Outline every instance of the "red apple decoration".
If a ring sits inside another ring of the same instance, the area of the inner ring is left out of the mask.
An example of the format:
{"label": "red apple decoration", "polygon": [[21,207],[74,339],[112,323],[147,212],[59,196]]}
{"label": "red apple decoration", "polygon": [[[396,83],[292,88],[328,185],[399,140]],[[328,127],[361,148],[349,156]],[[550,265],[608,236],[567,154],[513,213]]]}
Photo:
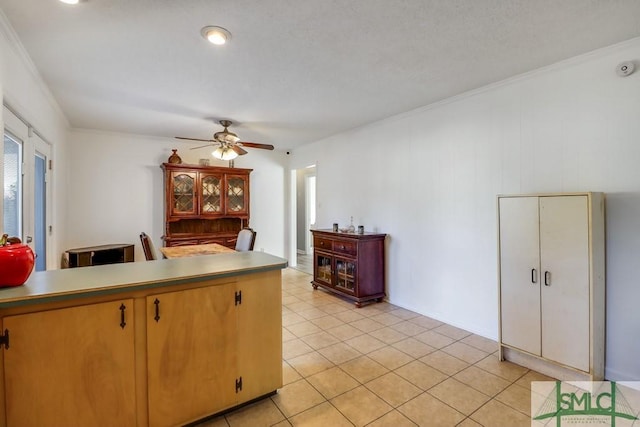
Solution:
{"label": "red apple decoration", "polygon": [[20,243],[7,243],[7,237],[5,234],[0,240],[0,287],[9,286],[18,286],[24,284],[33,270],[35,262],[35,257],[33,252],[28,245]]}

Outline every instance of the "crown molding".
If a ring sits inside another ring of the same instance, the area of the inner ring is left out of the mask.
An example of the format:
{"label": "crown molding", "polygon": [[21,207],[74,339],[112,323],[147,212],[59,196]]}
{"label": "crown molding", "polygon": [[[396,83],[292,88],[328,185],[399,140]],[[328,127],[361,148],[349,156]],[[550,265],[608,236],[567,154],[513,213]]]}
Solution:
{"label": "crown molding", "polygon": [[[0,35],[4,38],[11,49],[18,57],[28,72],[32,80],[42,94],[44,98],[64,122],[67,128],[70,128],[69,121],[49,88],[44,81],[41,75],[18,36],[13,28],[4,12],[0,8]],[[22,112],[22,107],[27,111],[30,109],[16,98],[14,93],[7,97],[6,87],[1,94],[5,101]]]}

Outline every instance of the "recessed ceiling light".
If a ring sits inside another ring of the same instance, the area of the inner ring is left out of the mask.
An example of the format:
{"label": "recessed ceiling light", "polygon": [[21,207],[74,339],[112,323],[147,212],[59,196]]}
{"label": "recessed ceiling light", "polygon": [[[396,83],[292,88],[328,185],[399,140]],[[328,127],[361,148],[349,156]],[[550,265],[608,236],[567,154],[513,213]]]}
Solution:
{"label": "recessed ceiling light", "polygon": [[81,1],[79,0],[59,0],[62,2],[68,4],[77,4]]}
{"label": "recessed ceiling light", "polygon": [[231,39],[231,35],[229,31],[221,27],[215,26],[207,26],[201,29],[201,35],[210,42],[217,45],[223,45]]}

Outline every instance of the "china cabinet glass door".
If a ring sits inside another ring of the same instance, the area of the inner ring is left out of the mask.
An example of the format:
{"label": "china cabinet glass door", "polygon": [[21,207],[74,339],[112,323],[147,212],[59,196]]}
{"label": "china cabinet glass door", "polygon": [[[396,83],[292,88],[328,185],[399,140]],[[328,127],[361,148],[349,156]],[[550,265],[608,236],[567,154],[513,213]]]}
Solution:
{"label": "china cabinet glass door", "polygon": [[219,214],[223,212],[222,201],[222,177],[218,175],[201,175],[201,188],[200,188],[202,197],[201,206],[201,214]]}
{"label": "china cabinet glass door", "polygon": [[188,215],[196,213],[195,180],[195,174],[189,173],[177,173],[172,175],[172,200],[171,211],[172,215]]}
{"label": "china cabinet glass door", "polygon": [[243,177],[233,176],[227,176],[227,202],[226,210],[230,213],[243,213],[247,211],[246,194],[246,182]]}

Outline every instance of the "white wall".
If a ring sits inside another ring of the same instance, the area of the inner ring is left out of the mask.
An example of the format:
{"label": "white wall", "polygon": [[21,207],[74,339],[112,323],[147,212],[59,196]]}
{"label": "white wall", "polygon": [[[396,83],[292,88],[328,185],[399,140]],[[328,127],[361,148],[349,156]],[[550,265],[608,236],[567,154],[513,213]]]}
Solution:
{"label": "white wall", "polygon": [[[162,246],[161,237],[164,233],[164,192],[162,171],[160,165],[169,158],[172,148],[176,148],[184,163],[197,164],[200,157],[210,157],[212,165],[228,166],[228,162],[214,161],[208,149],[190,150],[193,145],[171,139],[83,130],[73,130],[70,139],[69,180],[69,207],[68,219],[69,231],[64,245],[68,248],[114,243],[132,243],[136,245],[135,256],[137,261],[145,260],[138,235],[143,231],[150,235],[156,247]],[[250,153],[235,160],[235,167],[255,169],[250,176],[250,224],[257,232],[255,250],[261,250],[280,256],[285,256],[284,241],[284,211],[285,207],[284,190],[284,154],[250,149]]]}
{"label": "white wall", "polygon": [[564,62],[563,63],[333,137],[294,151],[290,166],[293,170],[315,162],[317,166],[318,228],[329,228],[334,221],[347,225],[350,215],[367,229],[388,233],[387,252],[387,291],[391,302],[491,338],[497,339],[497,279],[496,194],[603,190],[607,195],[607,378],[640,380],[640,339],[639,281],[636,267],[640,250],[640,71],[624,79],[615,75],[615,65],[629,59],[640,65],[640,38]]}
{"label": "white wall", "polygon": [[[0,95],[7,104],[40,133],[45,140],[51,144],[51,156],[53,160],[54,168],[50,176],[52,188],[52,215],[51,222],[54,233],[50,236],[51,256],[48,261],[50,268],[58,264],[58,256],[64,249],[60,238],[65,235],[66,189],[67,139],[68,123],[30,59],[24,52],[23,48],[2,12],[0,10]],[[3,111],[0,111],[0,128],[4,127]],[[3,178],[2,166],[0,162],[0,185]],[[0,141],[0,154],[2,151],[2,141]]]}

